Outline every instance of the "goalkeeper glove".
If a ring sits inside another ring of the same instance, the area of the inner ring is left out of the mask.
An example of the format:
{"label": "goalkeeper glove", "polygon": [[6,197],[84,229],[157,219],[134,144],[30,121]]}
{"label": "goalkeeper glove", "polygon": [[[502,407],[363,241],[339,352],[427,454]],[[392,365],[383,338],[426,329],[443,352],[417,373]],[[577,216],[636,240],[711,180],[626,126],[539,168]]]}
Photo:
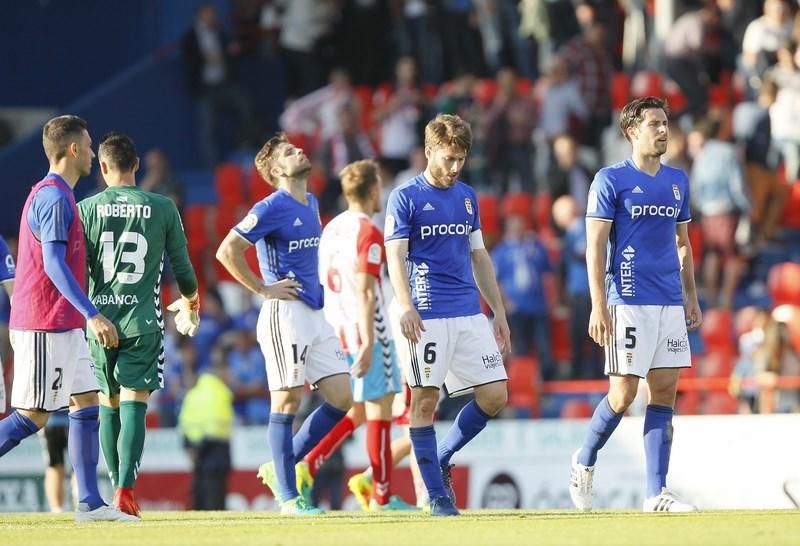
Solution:
{"label": "goalkeeper glove", "polygon": [[176,312],[175,319],[176,328],[180,334],[192,337],[196,334],[199,328],[200,319],[199,314],[199,295],[195,294],[192,298],[181,297],[166,308],[170,311]]}

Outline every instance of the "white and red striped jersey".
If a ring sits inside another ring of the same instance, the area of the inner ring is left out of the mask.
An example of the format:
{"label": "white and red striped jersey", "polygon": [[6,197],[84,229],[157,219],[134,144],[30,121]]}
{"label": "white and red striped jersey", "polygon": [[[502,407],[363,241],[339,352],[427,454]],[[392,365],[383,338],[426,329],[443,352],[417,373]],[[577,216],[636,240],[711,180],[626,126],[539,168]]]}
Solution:
{"label": "white and red striped jersey", "polygon": [[391,335],[381,283],[381,273],[385,258],[382,233],[367,214],[357,212],[345,211],[329,222],[323,230],[320,242],[319,251],[320,278],[323,284],[325,296],[324,312],[327,319],[337,333],[346,352],[353,355],[359,349],[358,319],[359,313],[357,292],[357,273],[366,273],[375,277],[379,283],[376,288],[375,333],[376,343],[391,340]]}

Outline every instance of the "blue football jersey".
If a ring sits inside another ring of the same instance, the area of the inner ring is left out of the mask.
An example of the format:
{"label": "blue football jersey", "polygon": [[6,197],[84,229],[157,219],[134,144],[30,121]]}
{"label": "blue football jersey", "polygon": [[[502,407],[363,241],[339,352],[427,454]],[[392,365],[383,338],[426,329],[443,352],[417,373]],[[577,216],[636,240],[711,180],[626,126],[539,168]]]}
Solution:
{"label": "blue football jersey", "polygon": [[683,305],[679,262],[676,243],[676,224],[689,222],[691,218],[689,203],[689,184],[687,175],[679,169],[663,165],[654,177],[637,168],[632,159],[601,169],[592,181],[587,204],[587,217],[613,222],[609,238],[607,261],[606,290],[609,304],[656,305]]}
{"label": "blue football jersey", "polygon": [[9,249],[5,240],[0,235],[0,282],[3,282],[14,279],[15,273],[15,263],[13,258],[10,253]]}
{"label": "blue football jersey", "polygon": [[323,290],[319,280],[318,267],[318,250],[321,233],[321,225],[318,202],[312,194],[307,193],[308,205],[302,204],[283,189],[279,189],[268,197],[255,204],[246,216],[233,229],[244,238],[256,246],[260,271],[265,282],[269,284],[287,278],[295,280],[302,285],[298,290],[299,298],[314,309],[322,309],[324,301]]}
{"label": "blue football jersey", "polygon": [[480,313],[479,293],[474,280],[471,257],[470,235],[480,228],[479,214],[474,189],[459,181],[448,189],[433,187],[421,174],[391,192],[387,206],[384,237],[386,241],[408,239],[407,265],[413,303],[423,319],[469,316]]}

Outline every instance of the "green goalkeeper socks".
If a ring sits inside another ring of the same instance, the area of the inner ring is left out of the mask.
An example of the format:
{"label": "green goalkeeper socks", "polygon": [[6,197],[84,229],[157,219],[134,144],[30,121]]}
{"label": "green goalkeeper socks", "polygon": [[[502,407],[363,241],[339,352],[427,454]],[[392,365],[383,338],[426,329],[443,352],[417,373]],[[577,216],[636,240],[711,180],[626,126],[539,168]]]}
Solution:
{"label": "green goalkeeper socks", "polygon": [[114,488],[118,487],[119,483],[119,458],[117,450],[117,444],[120,431],[120,409],[101,405],[99,409],[100,418],[99,437],[104,459],[109,470],[109,475]]}
{"label": "green goalkeeper socks", "polygon": [[134,486],[144,448],[145,430],[145,416],[147,409],[147,404],[143,402],[131,401],[122,401],[120,405],[120,418],[121,428],[118,442],[119,464],[119,487],[129,488]]}

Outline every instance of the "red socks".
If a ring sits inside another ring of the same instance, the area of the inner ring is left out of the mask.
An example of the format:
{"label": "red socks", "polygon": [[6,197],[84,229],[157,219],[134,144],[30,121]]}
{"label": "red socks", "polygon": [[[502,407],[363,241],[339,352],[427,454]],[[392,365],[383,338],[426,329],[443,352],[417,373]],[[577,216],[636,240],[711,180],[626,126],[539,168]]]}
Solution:
{"label": "red socks", "polygon": [[383,505],[387,503],[391,494],[390,487],[392,465],[391,442],[391,421],[367,421],[367,450],[373,473],[373,497],[377,503]]}
{"label": "red socks", "polygon": [[311,476],[315,476],[316,472],[330,456],[352,433],[354,429],[354,422],[347,414],[328,432],[318,444],[311,449],[304,459],[308,463]]}

